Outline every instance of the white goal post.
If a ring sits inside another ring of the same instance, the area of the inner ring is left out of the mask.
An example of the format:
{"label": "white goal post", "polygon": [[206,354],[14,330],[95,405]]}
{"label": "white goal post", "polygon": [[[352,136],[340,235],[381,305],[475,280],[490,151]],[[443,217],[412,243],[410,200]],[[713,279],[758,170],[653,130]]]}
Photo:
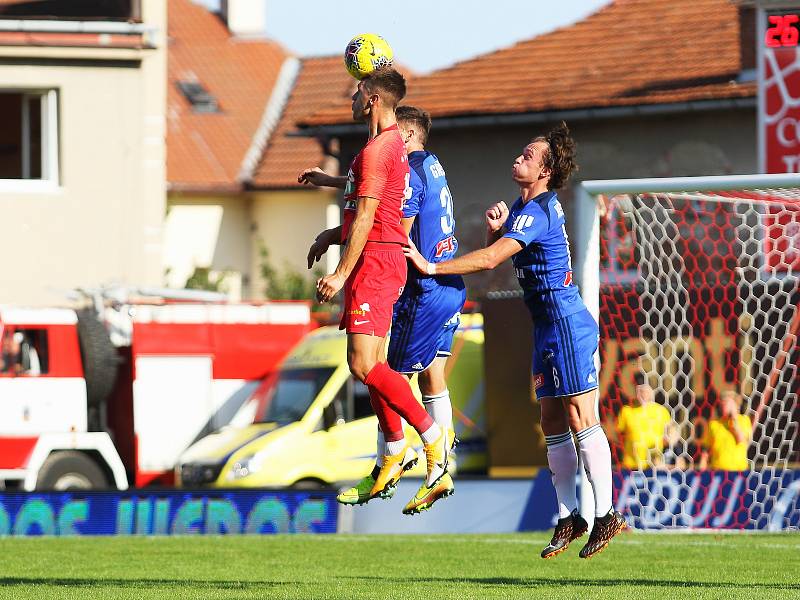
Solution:
{"label": "white goal post", "polygon": [[[702,528],[783,530],[800,527],[800,444],[798,440],[800,364],[800,175],[786,174],[586,181],[576,187],[575,276],[588,307],[597,318],[601,330],[599,412],[610,438],[615,467],[615,505],[635,528]],[[653,389],[652,402],[640,402],[641,387]]]}

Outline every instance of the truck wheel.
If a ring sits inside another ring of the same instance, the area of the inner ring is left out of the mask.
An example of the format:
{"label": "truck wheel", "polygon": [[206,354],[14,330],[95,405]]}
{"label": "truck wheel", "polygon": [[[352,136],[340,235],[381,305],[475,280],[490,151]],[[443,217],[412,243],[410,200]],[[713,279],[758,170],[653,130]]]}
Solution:
{"label": "truck wheel", "polygon": [[115,385],[120,358],[113,344],[105,327],[99,320],[93,309],[77,310],[79,342],[87,390],[87,402],[89,408],[97,408],[105,402]]}
{"label": "truck wheel", "polygon": [[45,461],[40,470],[37,479],[36,490],[55,490],[59,491],[107,488],[109,484],[104,473],[98,464],[84,453],[76,451],[61,451],[52,453]]}

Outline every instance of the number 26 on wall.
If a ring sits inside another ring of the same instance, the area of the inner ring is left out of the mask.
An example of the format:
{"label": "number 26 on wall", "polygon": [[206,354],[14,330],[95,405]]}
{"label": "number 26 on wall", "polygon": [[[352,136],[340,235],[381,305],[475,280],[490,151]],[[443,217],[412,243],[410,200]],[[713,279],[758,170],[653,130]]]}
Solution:
{"label": "number 26 on wall", "polygon": [[765,36],[765,43],[767,47],[793,47],[798,45],[798,41],[800,37],[798,30],[798,22],[800,22],[800,17],[796,14],[789,14],[785,15],[768,15],[770,26],[767,30]]}

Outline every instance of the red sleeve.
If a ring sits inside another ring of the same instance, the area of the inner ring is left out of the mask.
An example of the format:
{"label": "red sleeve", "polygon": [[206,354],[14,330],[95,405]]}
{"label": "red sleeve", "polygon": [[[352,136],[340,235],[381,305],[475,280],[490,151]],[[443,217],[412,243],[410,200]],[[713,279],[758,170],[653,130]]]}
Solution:
{"label": "red sleeve", "polygon": [[362,150],[360,176],[357,181],[356,190],[356,197],[372,197],[381,200],[391,171],[392,159],[391,145],[379,137]]}

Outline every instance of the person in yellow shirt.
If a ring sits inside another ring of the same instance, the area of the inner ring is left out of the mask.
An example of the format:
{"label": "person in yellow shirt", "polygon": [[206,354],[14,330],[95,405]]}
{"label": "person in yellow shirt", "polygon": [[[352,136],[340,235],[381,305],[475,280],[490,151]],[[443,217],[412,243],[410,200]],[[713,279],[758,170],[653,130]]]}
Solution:
{"label": "person in yellow shirt", "polygon": [[730,390],[722,393],[720,401],[720,417],[709,421],[700,441],[701,451],[699,468],[704,469],[708,468],[729,471],[746,471],[749,467],[747,456],[748,447],[752,436],[752,424],[750,418],[746,415],[740,414],[742,399],[740,395]]}
{"label": "person in yellow shirt", "polygon": [[636,406],[625,406],[620,410],[614,429],[619,437],[623,447],[622,466],[629,469],[645,469],[663,465],[663,452],[669,429],[673,424],[669,409],[655,402],[653,388],[641,377],[637,377]]}

